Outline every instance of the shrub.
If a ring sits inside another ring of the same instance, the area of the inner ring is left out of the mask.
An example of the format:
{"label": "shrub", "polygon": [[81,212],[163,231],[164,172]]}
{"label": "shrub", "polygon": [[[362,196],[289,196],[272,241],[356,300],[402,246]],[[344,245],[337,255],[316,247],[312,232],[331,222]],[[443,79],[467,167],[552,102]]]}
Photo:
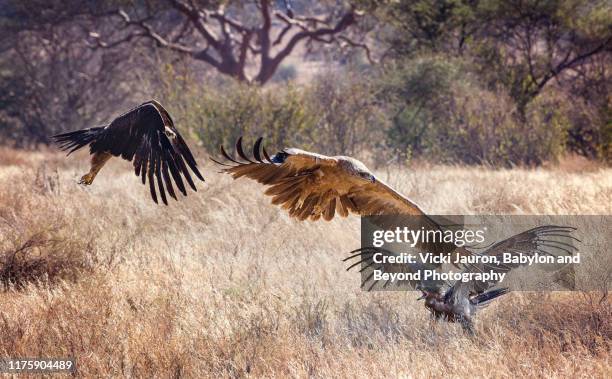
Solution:
{"label": "shrub", "polygon": [[187,126],[203,147],[212,152],[216,152],[220,144],[232,144],[241,134],[250,139],[265,135],[267,145],[281,147],[293,145],[308,149],[314,149],[331,154],[355,154],[372,142],[371,135],[380,132],[384,127],[385,118],[376,104],[375,94],[368,83],[358,80],[351,80],[349,75],[327,73],[316,78],[311,85],[299,88],[290,84],[272,88],[254,87],[228,80],[218,85],[193,85],[191,78],[178,75],[172,72],[173,68],[169,66],[170,75],[163,75],[173,79],[164,84],[163,97],[169,100],[169,106],[178,125]]}
{"label": "shrub", "polygon": [[568,119],[569,124],[567,144],[567,149],[578,154],[591,159],[599,159],[610,162],[612,157],[610,147],[612,140],[612,114],[611,109],[605,106],[599,107],[593,105],[581,99],[572,99],[571,103],[566,100],[563,103],[564,113]]}
{"label": "shrub", "polygon": [[517,155],[522,133],[521,126],[516,120],[514,108],[509,98],[502,93],[496,93],[469,86],[453,89],[453,95],[449,105],[446,122],[438,124],[431,137],[431,152],[445,161],[453,162],[457,161],[469,164],[483,164],[504,165],[513,161],[513,157]]}
{"label": "shrub", "polygon": [[458,66],[452,62],[434,57],[424,57],[403,62],[394,67],[383,76],[381,82],[383,98],[391,125],[387,130],[385,143],[392,153],[400,162],[416,156],[427,155],[427,151],[431,146],[431,131],[434,125],[445,122],[446,113],[444,104],[448,102],[450,98],[449,94],[453,83],[457,79]]}
{"label": "shrub", "polygon": [[375,146],[375,142],[383,136],[383,131],[388,128],[388,120],[384,111],[378,104],[376,89],[369,81],[344,73],[328,72],[318,76],[311,86],[307,90],[306,100],[314,122],[313,128],[306,130],[311,133],[309,139],[323,152],[330,154],[339,154],[358,155]]}
{"label": "shrub", "polygon": [[210,152],[217,152],[220,145],[226,145],[234,143],[238,137],[254,138],[266,136],[266,145],[303,144],[303,130],[311,127],[312,123],[310,116],[303,102],[303,93],[296,87],[290,85],[271,91],[254,86],[238,83],[230,79],[225,79],[218,83],[210,81],[205,84],[200,84],[190,74],[178,75],[173,66],[166,64],[162,77],[166,79],[161,83],[160,96],[165,99],[179,128],[197,140],[201,146]]}
{"label": "shrub", "polygon": [[525,163],[538,165],[547,161],[556,161],[566,149],[567,135],[570,124],[567,114],[567,108],[565,100],[558,96],[551,94],[542,94],[528,105],[526,111],[526,118],[525,132],[521,136],[522,143],[521,148],[517,153],[517,159],[522,156]]}
{"label": "shrub", "polygon": [[563,151],[566,137],[567,121],[554,105],[545,101],[534,102],[528,109],[527,120],[523,121],[518,115],[514,104],[509,96],[502,92],[493,92],[469,85],[454,90],[453,97],[448,110],[448,123],[438,124],[438,130],[434,130],[434,148],[438,150],[436,154],[446,161],[479,164],[485,163],[497,166],[507,166],[515,164],[538,165],[546,161],[555,161]]}
{"label": "shrub", "polygon": [[[29,218],[35,211],[29,208],[33,205],[18,194],[19,198],[14,206],[0,203],[0,287],[6,289],[10,288],[21,289],[31,283],[43,283],[52,284],[62,280],[77,280],[83,272],[94,269],[88,252],[92,249],[91,241],[71,233],[71,229],[60,216],[52,215]],[[18,217],[15,208],[25,207]],[[44,212],[49,211],[39,209],[37,211]]]}
{"label": "shrub", "polygon": [[[170,72],[160,77],[173,79],[164,83],[162,98],[166,99],[179,127],[188,126],[191,133],[209,152],[216,152],[220,144],[232,144],[241,134],[250,139],[265,135],[267,145],[277,147],[298,146],[328,154],[346,154],[368,159],[367,154],[375,151],[374,161],[381,163],[396,159],[400,163],[415,158],[447,163],[490,164],[495,166],[538,165],[546,161],[555,161],[566,149],[568,133],[581,125],[588,125],[589,113],[583,112],[582,120],[565,100],[554,91],[544,92],[526,107],[524,113],[517,111],[517,104],[505,90],[488,87],[468,70],[469,62],[444,56],[431,56],[412,59],[392,67],[381,75],[375,72],[352,72],[340,69],[319,74],[307,85],[299,87],[290,84],[264,88],[249,86],[229,80],[200,86],[190,75],[176,75],[172,66],[165,67]],[[597,133],[597,141],[582,147],[597,146],[597,154],[605,150],[600,146],[605,136]],[[589,137],[588,133],[578,132],[582,137]]]}
{"label": "shrub", "polygon": [[510,166],[516,164],[536,165],[557,159],[564,150],[567,134],[568,120],[558,99],[551,99],[543,96],[530,104],[524,118],[517,112],[515,104],[506,92],[485,89],[477,79],[463,69],[466,65],[461,60],[450,60],[444,57],[431,57],[411,60],[388,74],[383,86],[389,100],[388,109],[392,116],[392,126],[388,129],[386,142],[399,161],[419,157],[438,162],[477,164],[491,164],[497,166]]}
{"label": "shrub", "polygon": [[59,231],[51,229],[32,234],[28,237],[20,236],[22,240],[13,242],[10,246],[3,248],[0,252],[0,284],[5,288],[22,288],[29,283],[46,282],[51,283],[63,279],[75,280],[80,272],[89,268],[83,253],[86,247],[75,241],[54,236]]}

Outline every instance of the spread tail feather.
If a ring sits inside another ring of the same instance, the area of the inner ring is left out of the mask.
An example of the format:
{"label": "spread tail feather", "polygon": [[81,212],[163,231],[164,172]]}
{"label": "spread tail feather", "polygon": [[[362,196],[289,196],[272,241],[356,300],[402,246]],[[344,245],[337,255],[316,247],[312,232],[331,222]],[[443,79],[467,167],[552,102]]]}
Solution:
{"label": "spread tail feather", "polygon": [[51,138],[59,145],[60,149],[64,151],[68,151],[68,155],[94,141],[100,134],[105,127],[96,127],[55,135]]}

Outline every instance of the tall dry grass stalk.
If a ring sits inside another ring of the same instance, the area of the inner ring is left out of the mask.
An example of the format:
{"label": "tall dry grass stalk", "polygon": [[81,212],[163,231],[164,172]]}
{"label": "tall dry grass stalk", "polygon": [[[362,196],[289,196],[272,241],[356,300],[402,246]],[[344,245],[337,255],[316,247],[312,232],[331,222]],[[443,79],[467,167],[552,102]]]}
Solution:
{"label": "tall dry grass stalk", "polygon": [[[359,244],[359,221],[357,217],[325,223],[295,222],[270,205],[258,185],[215,174],[217,167],[205,166],[207,181],[197,193],[167,207],[154,205],[125,162],[115,162],[104,169],[92,187],[82,188],[75,181],[86,169],[85,154],[66,162],[61,156],[47,153],[27,154],[3,150],[0,154],[0,283],[0,357],[76,357],[79,377],[196,377],[215,376],[318,377],[611,377],[612,312],[609,301],[597,293],[509,294],[480,313],[476,338],[468,338],[457,325],[433,324],[413,293],[366,293],[359,290],[359,278],[346,270],[340,259]],[[612,169],[602,169],[568,173],[558,169],[508,170],[438,166],[378,172],[432,213],[612,214]]]}

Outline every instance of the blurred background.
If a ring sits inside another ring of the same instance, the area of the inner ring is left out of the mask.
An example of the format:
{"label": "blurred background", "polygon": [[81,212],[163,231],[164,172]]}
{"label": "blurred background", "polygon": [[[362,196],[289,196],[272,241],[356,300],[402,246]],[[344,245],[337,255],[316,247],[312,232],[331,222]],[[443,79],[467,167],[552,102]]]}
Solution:
{"label": "blurred background", "polygon": [[[612,215],[611,121],[612,5],[607,1],[547,0],[287,1],[121,0],[0,0],[0,357],[74,357],[81,377],[406,377],[611,378],[612,306],[608,296],[612,269],[604,260],[585,267],[609,268],[603,277],[581,270],[602,285],[599,291],[509,293],[478,315],[477,337],[468,337],[457,324],[433,323],[415,293],[361,291],[359,275],[340,260],[360,244],[360,218],[337,218],[329,222],[298,222],[270,203],[259,183],[233,180],[205,157],[244,134],[247,143],[262,135],[269,151],[291,145],[327,154],[354,155],[371,165],[376,175],[433,214]],[[101,125],[150,98],[161,101],[193,148],[206,178],[196,192],[167,207],[155,204],[126,161],[112,159],[91,187],[75,184],[88,168],[88,151],[79,151],[69,158],[48,143],[50,134]]]}
{"label": "blurred background", "polygon": [[558,0],[516,0],[312,1],[298,0],[256,1],[191,0],[0,0],[0,143],[30,149],[49,143],[49,136],[58,132],[105,124],[124,111],[153,97],[166,106],[182,131],[208,151],[243,134],[250,138],[265,135],[268,145],[279,147],[293,145],[326,153],[354,155],[376,165],[423,160],[439,163],[489,164],[494,166],[535,165],[557,161],[568,153],[609,163],[611,158],[612,120],[611,100],[612,6],[610,1]]}

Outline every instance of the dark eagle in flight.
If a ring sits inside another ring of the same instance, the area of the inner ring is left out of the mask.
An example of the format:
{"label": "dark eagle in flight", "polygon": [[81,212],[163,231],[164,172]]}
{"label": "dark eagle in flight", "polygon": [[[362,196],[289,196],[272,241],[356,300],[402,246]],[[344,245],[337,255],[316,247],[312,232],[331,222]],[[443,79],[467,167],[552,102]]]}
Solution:
{"label": "dark eagle in flight", "polygon": [[151,195],[154,202],[158,203],[155,180],[162,202],[167,205],[166,190],[172,198],[177,199],[173,183],[183,195],[187,195],[183,177],[193,190],[198,191],[188,169],[188,166],[198,179],[205,181],[198,169],[196,162],[188,146],[176,128],[169,114],[159,102],[152,100],[140,105],[119,116],[106,126],[90,128],[57,135],[52,137],[62,150],[68,151],[68,155],[89,144],[92,157],[90,171],[81,178],[79,183],[85,185],[92,184],[97,174],[111,157],[116,156],[133,162],[136,176],[141,176],[144,185],[148,177]]}

